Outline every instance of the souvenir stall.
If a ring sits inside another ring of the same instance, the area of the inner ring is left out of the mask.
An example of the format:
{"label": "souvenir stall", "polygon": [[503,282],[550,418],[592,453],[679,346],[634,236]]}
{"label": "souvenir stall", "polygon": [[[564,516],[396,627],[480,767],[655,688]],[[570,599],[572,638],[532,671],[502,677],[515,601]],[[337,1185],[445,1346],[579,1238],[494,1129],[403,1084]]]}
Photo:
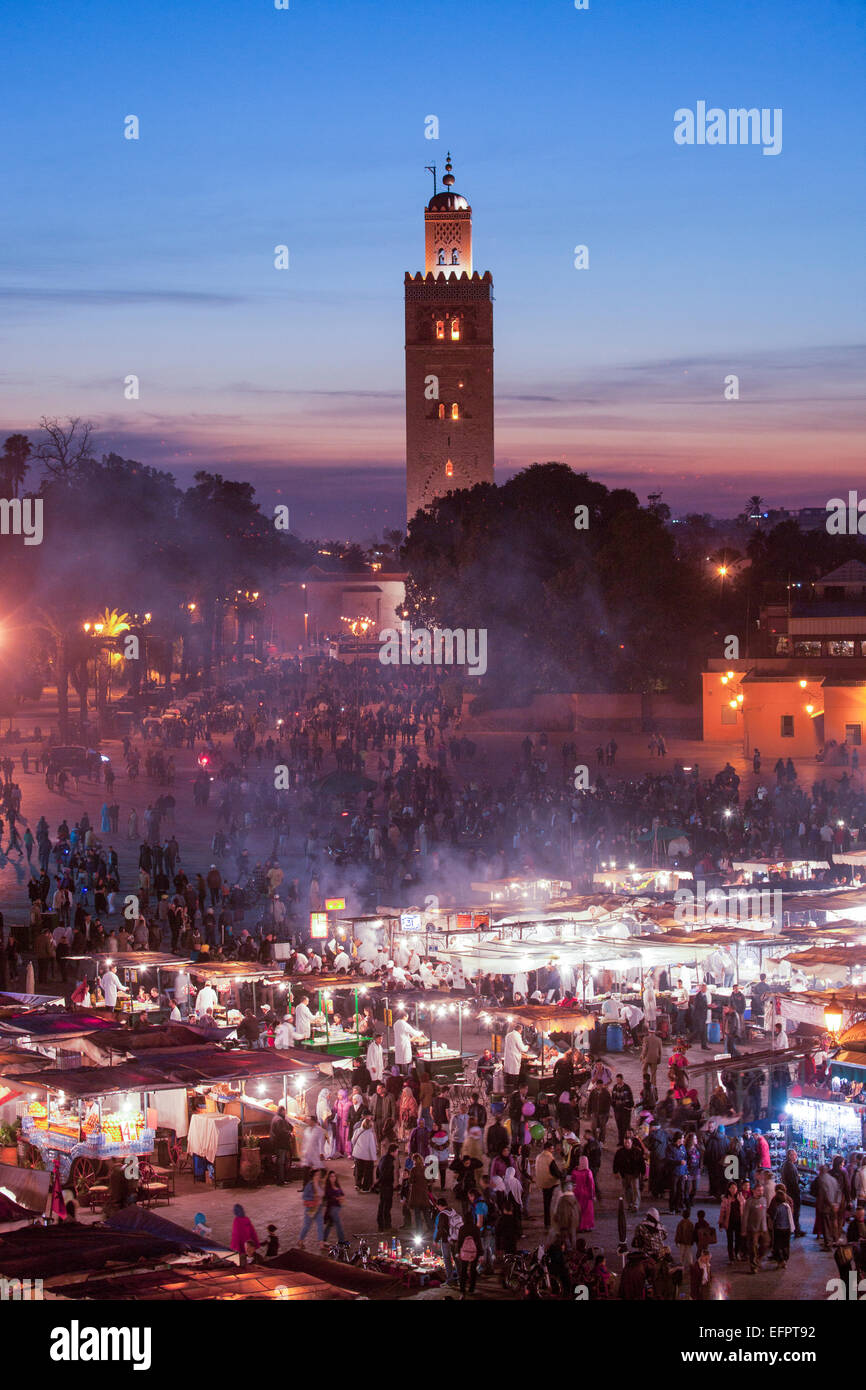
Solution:
{"label": "souvenir stall", "polygon": [[371,1261],[376,1269],[399,1279],[410,1288],[421,1288],[445,1283],[446,1274],[444,1262],[436,1246],[426,1237],[417,1235],[413,1237],[385,1239],[380,1240]]}
{"label": "souvenir stall", "polygon": [[824,1099],[808,1092],[808,1088],[802,1088],[802,1095],[793,1094],[801,1088],[792,1088],[786,1109],[786,1117],[788,1124],[787,1144],[796,1150],[804,1199],[809,1200],[810,1183],[817,1177],[820,1164],[830,1165],[837,1154],[847,1157],[852,1150],[861,1150],[864,1146],[864,1120],[866,1105],[848,1102],[840,1093]]}

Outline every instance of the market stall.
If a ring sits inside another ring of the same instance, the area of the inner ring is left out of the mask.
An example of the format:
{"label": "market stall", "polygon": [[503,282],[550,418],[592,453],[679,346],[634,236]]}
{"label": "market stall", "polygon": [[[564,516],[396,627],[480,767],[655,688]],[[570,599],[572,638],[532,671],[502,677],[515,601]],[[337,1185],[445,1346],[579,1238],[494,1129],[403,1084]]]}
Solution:
{"label": "market stall", "polygon": [[562,897],[572,886],[572,882],[564,879],[518,876],[498,880],[471,882],[471,889],[491,903],[519,902],[548,903],[553,899]]}
{"label": "market stall", "polygon": [[18,1104],[22,1140],[30,1145],[49,1170],[58,1161],[62,1180],[83,1186],[93,1181],[110,1158],[144,1157],[153,1153],[157,1113],[148,1105],[147,1092],[162,1080],[158,1073],[135,1064],[126,1064],[111,1068],[77,1068],[15,1074],[28,1095]]}
{"label": "market stall", "polygon": [[[348,1058],[363,1055],[370,1038],[362,1033],[360,1026],[362,1002],[374,987],[368,978],[345,974],[332,974],[320,973],[291,978],[292,1001],[302,993],[309,997],[313,1017],[311,1036],[303,1042],[304,1048],[314,1049],[322,1055]],[[334,1006],[345,995],[345,1001],[352,1013],[338,1011]]]}
{"label": "market stall", "polygon": [[247,1007],[256,1011],[258,1001],[272,1004],[275,992],[286,991],[288,981],[281,966],[238,961],[224,962],[199,961],[189,965],[188,972],[199,990],[205,985],[211,986],[217,994],[218,1001],[213,1011],[215,1021],[230,1027],[239,1024]]}
{"label": "market stall", "polygon": [[[532,1028],[537,1036],[536,1043],[524,1057],[527,1073],[540,1084],[551,1071],[557,1059],[567,1047],[575,1045],[575,1034],[593,1028],[596,1021],[595,1015],[585,1010],[561,1005],[532,1004],[513,1007],[509,1009],[486,1009],[479,1014],[479,1022],[494,1024],[494,1052],[498,1054],[501,1050],[503,1037],[507,1030],[516,1026]],[[554,1037],[564,1035],[565,1039],[561,1044],[554,1041]]]}
{"label": "market stall", "polygon": [[109,966],[115,966],[121,987],[115,1008],[116,1013],[137,1016],[149,1022],[165,1022],[170,1010],[148,997],[145,1001],[138,998],[139,989],[143,986],[146,992],[155,987],[159,993],[163,992],[164,976],[173,984],[177,974],[188,969],[190,962],[169,953],[146,951],[113,952],[105,951],[67,957],[81,967],[82,963],[91,962],[93,969],[84,971],[87,978],[102,977]]}
{"label": "market stall", "polygon": [[852,1150],[861,1150],[864,1145],[864,1118],[866,1114],[866,1104],[849,1103],[841,1094],[820,1098],[803,1088],[803,1094],[790,1096],[786,1109],[786,1117],[789,1125],[788,1142],[796,1151],[801,1183],[807,1201],[810,1186],[822,1164],[830,1165],[837,1154],[847,1157]]}

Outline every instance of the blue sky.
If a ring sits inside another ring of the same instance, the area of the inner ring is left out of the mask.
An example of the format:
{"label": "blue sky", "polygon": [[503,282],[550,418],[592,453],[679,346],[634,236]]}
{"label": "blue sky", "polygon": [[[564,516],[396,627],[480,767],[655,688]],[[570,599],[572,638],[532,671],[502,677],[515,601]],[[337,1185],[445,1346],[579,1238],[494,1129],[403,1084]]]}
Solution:
{"label": "blue sky", "polygon": [[[659,486],[673,506],[733,511],[756,489],[777,504],[823,502],[829,472],[831,496],[858,481],[862,428],[864,8],[856,2],[594,0],[581,12],[568,0],[473,0],[462,6],[299,0],[278,12],[270,0],[151,0],[138,4],[9,0],[0,17],[4,192],[0,257],[0,428],[34,431],[41,413],[92,418],[100,445],[174,471],[184,483],[200,465],[254,478],[264,497],[288,500],[298,530],[364,533],[401,522],[403,503],[403,272],[423,267],[423,204],[432,189],[423,165],[453,155],[457,187],[473,204],[476,269],[491,269],[495,288],[497,469],[505,472],[537,459],[558,458],[643,494]],[[697,104],[783,108],[783,153],[766,158],[757,147],[678,147],[673,140],[673,111]],[[722,400],[726,374],[740,376],[740,401]],[[288,244],[291,270],[273,270],[273,247]],[[590,246],[590,270],[573,269],[575,244]],[[124,401],[123,378],[140,376],[140,400]],[[140,140],[122,138],[127,114],[140,117]],[[424,140],[426,115],[439,116],[440,140]]]}

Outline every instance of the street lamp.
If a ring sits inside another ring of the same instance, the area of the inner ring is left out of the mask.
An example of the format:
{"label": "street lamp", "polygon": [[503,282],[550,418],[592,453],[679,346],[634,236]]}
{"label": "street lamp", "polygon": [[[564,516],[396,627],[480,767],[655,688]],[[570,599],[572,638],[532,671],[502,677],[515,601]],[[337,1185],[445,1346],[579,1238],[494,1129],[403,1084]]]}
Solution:
{"label": "street lamp", "polygon": [[825,1007],[824,1012],[824,1018],[827,1031],[835,1037],[838,1033],[842,1025],[843,1011],[842,1007],[838,1002],[834,993],[831,999]]}

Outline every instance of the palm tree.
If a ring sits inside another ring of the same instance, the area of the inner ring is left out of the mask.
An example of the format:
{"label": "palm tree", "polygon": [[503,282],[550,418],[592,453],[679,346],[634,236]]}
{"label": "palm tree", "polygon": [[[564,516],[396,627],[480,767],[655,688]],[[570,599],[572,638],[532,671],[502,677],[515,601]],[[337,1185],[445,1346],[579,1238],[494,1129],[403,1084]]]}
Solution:
{"label": "palm tree", "polygon": [[17,497],[29,466],[28,460],[32,450],[32,444],[25,434],[13,433],[6,438],[0,458],[0,476],[2,476],[3,486],[11,491],[13,497]]}
{"label": "palm tree", "polygon": [[[96,707],[99,712],[104,711],[109,680],[103,679],[103,675],[110,677],[110,670],[113,657],[117,655],[116,648],[116,639],[124,632],[130,630],[129,614],[106,608],[97,618],[93,625],[93,631],[98,641],[95,676]],[[100,658],[103,651],[107,653],[106,663],[102,662]]]}
{"label": "palm tree", "polygon": [[740,519],[747,524],[751,521],[754,521],[757,529],[759,529],[763,515],[765,500],[761,496],[756,494],[749,497],[745,508]]}
{"label": "palm tree", "polygon": [[69,738],[69,640],[70,624],[64,620],[64,616],[41,609],[36,614],[36,625],[44,632],[53,651],[53,662],[58,704],[58,719],[61,743],[67,743]]}

